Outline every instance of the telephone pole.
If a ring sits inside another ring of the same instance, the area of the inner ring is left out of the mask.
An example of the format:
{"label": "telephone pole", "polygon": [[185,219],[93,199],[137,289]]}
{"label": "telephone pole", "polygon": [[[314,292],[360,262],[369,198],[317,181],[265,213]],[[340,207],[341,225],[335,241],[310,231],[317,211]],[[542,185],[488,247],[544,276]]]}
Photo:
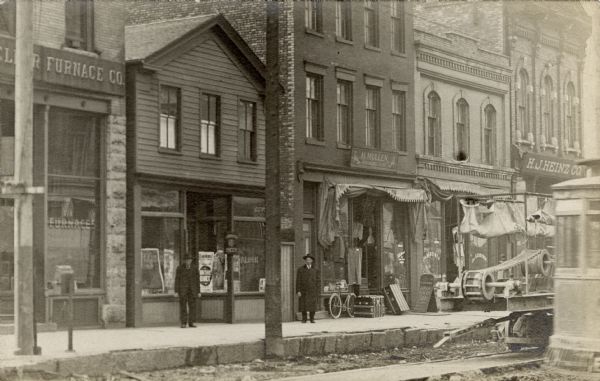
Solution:
{"label": "telephone pole", "polygon": [[14,281],[15,285],[14,310],[15,333],[17,348],[16,354],[23,355],[34,355],[34,349],[33,260],[33,120],[33,24],[32,20],[33,10],[33,0],[22,0],[16,2],[16,41],[15,64],[15,164],[14,181],[20,192],[15,198],[14,225],[14,254],[15,272]]}
{"label": "telephone pole", "polygon": [[266,0],[266,68],[267,72],[265,108],[266,114],[266,188],[265,192],[266,204],[266,255],[265,268],[266,278],[265,301],[265,353],[267,358],[276,357],[283,357],[284,353],[282,331],[281,291],[281,278],[280,235],[281,222],[280,209],[280,173],[279,152],[280,138],[279,102],[280,96],[279,67],[279,0]]}

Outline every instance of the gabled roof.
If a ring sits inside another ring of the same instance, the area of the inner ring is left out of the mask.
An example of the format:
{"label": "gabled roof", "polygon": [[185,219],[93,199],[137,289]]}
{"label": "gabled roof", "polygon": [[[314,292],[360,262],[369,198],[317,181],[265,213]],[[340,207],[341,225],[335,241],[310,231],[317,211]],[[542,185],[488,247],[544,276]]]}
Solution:
{"label": "gabled roof", "polygon": [[161,21],[144,24],[131,25],[125,26],[125,55],[127,63],[141,63],[149,68],[154,68],[161,65],[181,52],[186,50],[197,41],[202,41],[202,36],[211,30],[218,35],[228,48],[232,49],[245,68],[260,79],[263,85],[266,77],[265,66],[229,22],[219,13],[199,16]]}

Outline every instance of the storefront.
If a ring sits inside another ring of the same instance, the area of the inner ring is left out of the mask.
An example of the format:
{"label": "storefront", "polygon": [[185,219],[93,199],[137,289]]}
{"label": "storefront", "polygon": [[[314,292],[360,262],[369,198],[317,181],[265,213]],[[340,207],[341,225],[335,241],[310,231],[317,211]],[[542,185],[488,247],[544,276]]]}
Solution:
{"label": "storefront", "polygon": [[565,180],[585,177],[586,173],[584,166],[577,165],[574,160],[553,155],[548,155],[531,152],[523,152],[521,156],[517,155],[517,160],[516,167],[520,169],[520,175],[525,183],[525,187],[528,192],[532,192],[548,194],[552,194],[552,185]]}
{"label": "storefront", "polygon": [[[61,294],[60,275],[72,271],[75,282],[74,309],[76,326],[97,326],[104,322],[118,321],[124,310],[124,290],[113,287],[124,272],[110,267],[124,258],[125,221],[118,218],[125,210],[124,188],[125,184],[125,168],[122,163],[124,156],[125,138],[123,65],[116,61],[108,61],[71,51],[35,46],[36,63],[35,67],[33,127],[33,177],[34,185],[44,187],[45,193],[34,196],[33,224],[34,252],[34,300],[36,321],[40,323],[48,322],[63,325],[67,320],[66,295]],[[2,61],[0,68],[0,180],[11,179],[14,168],[14,96],[12,59]],[[0,314],[8,321],[12,321],[14,284],[13,225],[14,211],[12,198],[0,198]],[[14,40],[0,38],[0,45],[6,54],[5,58],[14,54]]]}

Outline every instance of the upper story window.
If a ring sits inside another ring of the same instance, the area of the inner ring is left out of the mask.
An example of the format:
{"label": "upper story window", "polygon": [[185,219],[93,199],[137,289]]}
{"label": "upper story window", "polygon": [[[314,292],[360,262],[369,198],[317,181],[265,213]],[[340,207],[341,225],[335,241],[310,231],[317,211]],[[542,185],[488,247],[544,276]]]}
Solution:
{"label": "upper story window", "polygon": [[14,110],[15,112],[14,102],[7,100],[0,100],[0,176],[10,176],[14,174],[14,167],[15,159],[14,155],[15,145],[15,119]]}
{"label": "upper story window", "polygon": [[160,85],[160,126],[159,147],[169,149],[178,150],[180,146],[179,144],[180,128],[180,89],[172,86]]}
{"label": "upper story window", "polygon": [[65,24],[66,46],[73,48],[91,51],[94,50],[94,0],[67,0],[65,3]]}
{"label": "upper story window", "polygon": [[437,93],[431,90],[427,97],[427,109],[426,129],[425,133],[426,139],[426,154],[433,156],[441,156],[441,116],[440,99]]}
{"label": "upper story window", "polygon": [[322,0],[305,0],[305,27],[309,30],[317,32],[322,33]]}
{"label": "upper story window", "polygon": [[342,80],[338,80],[337,85],[337,141],[344,144],[351,145],[352,108],[351,106],[352,100],[352,82]]}
{"label": "upper story window", "polygon": [[404,0],[390,0],[391,20],[391,34],[392,51],[404,53],[405,49],[405,44],[404,21]]}
{"label": "upper story window", "polygon": [[528,135],[532,132],[530,128],[529,97],[529,80],[527,72],[523,69],[519,73],[517,88],[517,106],[518,112],[517,129],[520,130],[521,136],[518,136],[519,139],[528,139]]}
{"label": "upper story window", "polygon": [[0,4],[0,33],[5,34],[12,36],[16,35],[15,34],[16,20],[16,0],[6,0]]}
{"label": "upper story window", "polygon": [[462,98],[457,101],[456,106],[456,113],[457,117],[456,124],[457,153],[461,155],[466,158],[470,157],[469,156],[469,112],[469,106],[467,102]]}
{"label": "upper story window", "polygon": [[220,120],[220,109],[221,107],[220,96],[212,94],[203,93],[201,96],[201,115],[200,138],[200,150],[201,154],[218,156],[219,152]]}
{"label": "upper story window", "polygon": [[379,27],[378,22],[378,1],[374,0],[364,0],[364,18],[365,40],[366,46],[379,47],[379,35],[378,31]]}
{"label": "upper story window", "polygon": [[405,103],[406,93],[402,91],[398,91],[394,90],[392,93],[392,127],[394,135],[395,148],[399,151],[406,151],[406,134],[405,111]]}
{"label": "upper story window", "polygon": [[323,123],[323,104],[322,87],[323,77],[312,73],[307,73],[306,78],[306,137],[318,140],[324,140]]}
{"label": "upper story window", "polygon": [[351,0],[336,0],[336,35],[341,38],[350,41],[352,40],[351,15]]}
{"label": "upper story window", "polygon": [[543,82],[543,87],[541,93],[542,121],[542,128],[541,132],[542,144],[551,144],[551,138],[555,136],[554,131],[554,105],[553,82],[550,76],[546,75]]}
{"label": "upper story window", "polygon": [[577,126],[577,122],[576,97],[575,88],[572,82],[569,82],[566,87],[565,108],[565,127],[564,136],[567,141],[565,145],[569,148],[574,147],[575,142],[578,142]]}
{"label": "upper story window", "polygon": [[240,101],[238,112],[239,114],[238,148],[238,158],[242,160],[256,161],[257,154],[256,153],[256,103],[247,101]]}
{"label": "upper story window", "polygon": [[488,164],[493,165],[495,161],[496,132],[496,111],[494,107],[490,104],[485,107],[484,112],[483,142],[483,158],[485,163]]}
{"label": "upper story window", "polygon": [[379,148],[380,144],[380,114],[379,116],[380,109],[379,105],[380,101],[380,88],[373,86],[366,86],[365,109],[366,118],[365,125],[365,146],[371,148]]}

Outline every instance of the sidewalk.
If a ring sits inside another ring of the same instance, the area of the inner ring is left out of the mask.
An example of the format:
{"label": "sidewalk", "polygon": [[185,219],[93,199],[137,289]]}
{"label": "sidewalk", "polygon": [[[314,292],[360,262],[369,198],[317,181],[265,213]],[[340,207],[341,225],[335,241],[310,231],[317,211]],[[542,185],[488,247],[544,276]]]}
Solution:
{"label": "sidewalk", "polygon": [[[241,362],[263,357],[264,323],[240,323],[232,325],[221,323],[199,323],[197,328],[159,327],[81,330],[74,332],[74,353],[67,352],[67,331],[38,333],[38,342],[42,349],[42,356],[17,356],[13,355],[15,339],[13,335],[0,335],[0,369],[4,372],[20,368],[27,370],[41,369],[64,374],[73,369],[78,369],[75,373],[102,374],[115,369],[144,370],[203,364]],[[287,356],[291,356],[330,353],[340,351],[353,352],[383,349],[387,346],[420,345],[430,345],[447,330],[464,327],[492,317],[505,316],[504,312],[469,312],[419,314],[408,313],[400,316],[387,316],[375,319],[363,318],[318,319],[316,324],[292,322],[282,324]],[[389,342],[392,335],[396,342]],[[387,334],[395,331],[396,335]]]}

